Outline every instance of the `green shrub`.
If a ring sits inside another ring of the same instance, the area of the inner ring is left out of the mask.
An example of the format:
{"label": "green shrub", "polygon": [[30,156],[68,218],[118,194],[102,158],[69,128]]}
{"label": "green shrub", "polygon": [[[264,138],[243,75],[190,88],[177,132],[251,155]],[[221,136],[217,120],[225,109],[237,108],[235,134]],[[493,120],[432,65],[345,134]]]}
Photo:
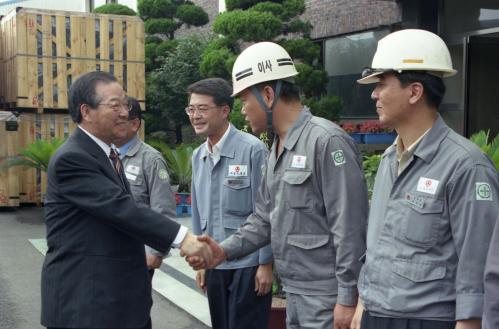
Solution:
{"label": "green shrub", "polygon": [[110,4],[105,4],[94,9],[93,12],[96,13],[105,14],[124,15],[131,16],[135,16],[137,15],[135,11],[128,7],[127,6],[115,3],[108,3]]}
{"label": "green shrub", "polygon": [[309,22],[305,22],[299,19],[294,19],[287,24],[285,28],[285,33],[301,33],[307,35],[309,35],[313,27]]}
{"label": "green shrub", "polygon": [[158,44],[162,42],[163,40],[157,36],[151,35],[147,35],[145,38],[145,44],[151,43]]}
{"label": "green shrub", "polygon": [[379,167],[382,157],[382,155],[376,154],[371,154],[373,155],[368,155],[364,156],[363,164],[363,168],[364,174],[366,181],[368,190],[368,194],[369,200],[371,199],[374,186],[375,177]]}
{"label": "green shrub", "polygon": [[248,131],[247,123],[246,123],[244,115],[241,112],[242,104],[239,98],[236,98],[230,114],[229,120],[237,129],[245,131]]}
{"label": "green shrub", "polygon": [[182,21],[190,25],[197,26],[201,26],[208,23],[209,19],[208,14],[200,7],[196,6],[192,4],[183,4],[178,7],[176,13],[176,17]]}
{"label": "green shrub", "polygon": [[161,141],[148,141],[148,144],[157,149],[162,154],[166,161],[171,180],[172,185],[178,185],[178,192],[190,192],[192,175],[192,167],[191,163],[193,151],[193,146],[179,145],[174,149],[170,148],[167,144]]}
{"label": "green shrub", "polygon": [[280,4],[274,2],[270,2],[266,1],[267,2],[261,2],[251,7],[249,10],[253,11],[262,12],[268,12],[280,18],[283,12],[283,6]]}
{"label": "green shrub", "polygon": [[307,97],[319,97],[325,90],[325,85],[327,81],[327,74],[324,70],[320,69],[316,69],[311,66],[307,64],[297,64],[296,67],[299,74],[295,78],[296,84],[300,86],[301,90],[305,95]]}
{"label": "green shrub", "polygon": [[329,95],[321,97],[320,99],[309,98],[304,100],[303,103],[308,106],[313,114],[320,117],[333,121],[337,120],[342,107],[342,102],[341,97],[334,95]]}
{"label": "green shrub", "polygon": [[260,2],[262,0],[225,0],[227,10],[230,11],[237,9],[247,9],[252,6]]}
{"label": "green shrub", "polygon": [[175,15],[176,9],[176,5],[170,0],[138,0],[137,7],[139,14],[142,19],[146,20],[150,18],[171,18]]}
{"label": "green shrub", "polygon": [[281,4],[283,4],[284,12],[283,16],[287,19],[300,15],[304,13],[306,8],[304,1],[305,0],[286,0]]}
{"label": "green shrub", "polygon": [[151,34],[155,34],[157,33],[162,34],[166,34],[171,35],[177,28],[177,22],[171,19],[165,18],[152,18],[145,21],[145,29],[146,33]]}
{"label": "green shrub", "polygon": [[301,38],[303,39],[298,39],[284,40],[279,43],[288,51],[292,59],[299,59],[306,63],[312,64],[315,59],[319,58],[321,49],[319,45],[311,40]]}
{"label": "green shrub", "polygon": [[474,143],[486,154],[490,157],[496,168],[499,172],[499,135],[496,135],[494,139],[489,142],[489,137],[490,131],[485,132],[484,130],[472,135],[469,139]]}
{"label": "green shrub", "polygon": [[43,140],[37,140],[34,142],[19,150],[19,156],[12,157],[8,158],[0,167],[0,171],[17,166],[22,166],[28,168],[34,168],[46,172],[51,158],[57,150],[65,141],[65,139],[53,138],[49,141]]}
{"label": "green shrub", "polygon": [[220,77],[230,81],[231,75],[231,69],[233,64],[235,60],[235,56],[229,49],[225,48],[220,48],[222,49],[213,50],[205,52],[204,53],[201,59],[200,66],[200,70],[201,76],[205,78],[212,77]]}
{"label": "green shrub", "polygon": [[168,40],[161,42],[156,48],[156,56],[166,56],[167,54],[175,51],[178,44],[178,41],[176,40]]}
{"label": "green shrub", "polygon": [[234,40],[241,39],[244,41],[259,41],[270,40],[279,35],[282,30],[282,22],[272,14],[267,12],[245,11],[239,10],[235,10],[230,12],[224,12],[217,17],[213,25],[213,31],[217,33],[225,35]]}

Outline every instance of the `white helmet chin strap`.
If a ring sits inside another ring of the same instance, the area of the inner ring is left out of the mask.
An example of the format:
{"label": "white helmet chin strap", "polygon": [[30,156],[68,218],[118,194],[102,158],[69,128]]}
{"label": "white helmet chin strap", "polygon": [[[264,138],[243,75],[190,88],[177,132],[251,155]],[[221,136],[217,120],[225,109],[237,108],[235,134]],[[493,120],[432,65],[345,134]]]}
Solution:
{"label": "white helmet chin strap", "polygon": [[275,90],[274,100],[270,108],[267,105],[264,101],[259,90],[255,85],[251,86],[251,91],[258,101],[262,110],[266,112],[267,122],[267,132],[270,141],[273,139],[272,114],[275,107],[280,96],[281,92],[282,84],[281,80],[277,80]]}

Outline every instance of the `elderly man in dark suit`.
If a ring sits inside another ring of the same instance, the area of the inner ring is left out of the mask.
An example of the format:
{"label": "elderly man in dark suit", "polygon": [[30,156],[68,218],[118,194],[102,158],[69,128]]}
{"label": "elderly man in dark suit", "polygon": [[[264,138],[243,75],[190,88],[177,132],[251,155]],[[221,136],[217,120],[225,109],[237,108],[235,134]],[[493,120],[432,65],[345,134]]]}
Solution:
{"label": "elderly man in dark suit", "polygon": [[112,145],[113,141],[125,135],[129,106],[125,92],[113,76],[104,72],[92,72],[84,75],[74,82],[69,91],[69,110],[72,118],[79,126],[52,158],[48,170],[48,185],[45,203],[45,213],[48,249],[42,271],[42,307],[41,324],[50,328],[150,328],[151,285],[144,254],[144,243],[160,251],[165,251],[171,246],[180,248],[183,254],[200,255],[208,261],[213,255],[202,250],[200,241],[171,218],[166,218],[150,209],[137,206],[132,196],[117,154]]}

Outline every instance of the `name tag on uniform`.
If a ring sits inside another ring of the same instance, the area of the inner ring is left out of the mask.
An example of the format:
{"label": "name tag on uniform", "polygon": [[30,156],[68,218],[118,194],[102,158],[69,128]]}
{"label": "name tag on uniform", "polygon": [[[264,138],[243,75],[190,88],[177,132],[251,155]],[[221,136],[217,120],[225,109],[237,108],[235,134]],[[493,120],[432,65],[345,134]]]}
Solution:
{"label": "name tag on uniform", "polygon": [[128,173],[135,175],[138,175],[140,171],[140,167],[139,166],[131,165],[127,165],[125,169],[125,172]]}
{"label": "name tag on uniform", "polygon": [[247,165],[229,165],[228,172],[228,176],[231,177],[240,177],[247,176]]}
{"label": "name tag on uniform", "polygon": [[292,159],[291,167],[294,168],[298,168],[302,169],[305,168],[306,162],[306,156],[300,155],[294,155]]}
{"label": "name tag on uniform", "polygon": [[434,195],[436,193],[439,182],[438,180],[430,179],[431,178],[420,177],[417,186],[417,191]]}
{"label": "name tag on uniform", "polygon": [[135,181],[137,177],[136,175],[131,174],[127,172],[125,172],[125,175],[128,180]]}
{"label": "name tag on uniform", "polygon": [[416,196],[409,193],[406,193],[406,197],[405,198],[407,202],[419,208],[424,208],[424,198],[420,196]]}

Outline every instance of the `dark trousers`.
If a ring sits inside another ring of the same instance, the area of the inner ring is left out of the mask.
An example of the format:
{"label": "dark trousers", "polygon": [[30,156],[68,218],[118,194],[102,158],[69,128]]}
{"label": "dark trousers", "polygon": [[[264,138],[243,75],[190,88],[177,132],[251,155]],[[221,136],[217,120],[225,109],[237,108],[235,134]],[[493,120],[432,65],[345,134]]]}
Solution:
{"label": "dark trousers", "polygon": [[205,277],[210,312],[213,329],[268,329],[268,324],[272,297],[270,292],[263,296],[257,296],[255,289],[255,276],[258,266],[252,267],[229,270],[207,270]]}
{"label": "dark trousers", "polygon": [[[138,329],[151,329],[151,321],[150,318],[148,322],[145,327],[137,328]],[[47,327],[47,329],[70,329],[68,328],[61,328]],[[72,329],[89,329],[87,328],[69,328]],[[120,328],[115,328],[118,329],[122,329]],[[96,328],[91,328],[94,329]]]}
{"label": "dark trousers", "polygon": [[454,329],[456,322],[454,321],[446,321],[424,320],[416,319],[394,318],[388,318],[371,316],[368,312],[364,311],[361,322],[361,329]]}

